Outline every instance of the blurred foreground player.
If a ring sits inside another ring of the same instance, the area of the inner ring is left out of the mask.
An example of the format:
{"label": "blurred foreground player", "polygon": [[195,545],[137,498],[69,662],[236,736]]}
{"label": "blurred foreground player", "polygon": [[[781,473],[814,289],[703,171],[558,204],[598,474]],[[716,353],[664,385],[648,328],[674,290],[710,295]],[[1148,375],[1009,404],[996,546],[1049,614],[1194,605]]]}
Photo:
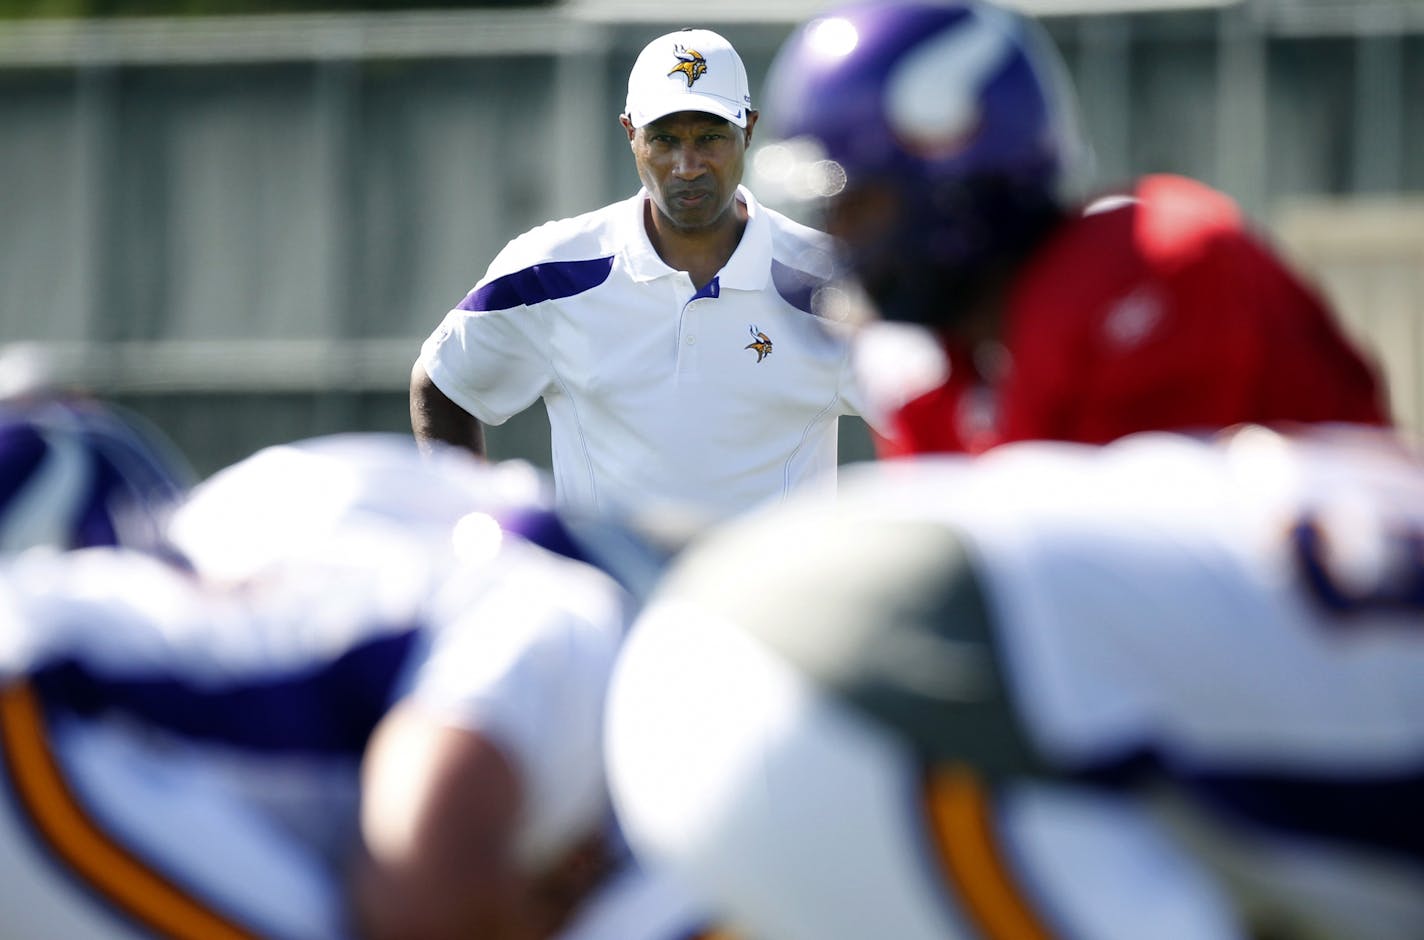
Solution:
{"label": "blurred foreground player", "polygon": [[847,246],[849,265],[881,318],[924,325],[936,334],[948,365],[947,378],[901,406],[882,445],[882,454],[976,451],[1007,441],[1042,438],[1101,444],[1134,431],[1215,429],[1246,422],[1320,421],[1387,422],[1386,404],[1377,375],[1342,332],[1325,303],[1255,236],[1231,199],[1197,182],[1168,174],[1143,177],[1116,196],[1081,205],[1088,161],[1064,67],[1046,35],[1029,19],[986,2],[875,1],[831,11],[801,27],[778,52],[765,87],[787,177],[804,181],[827,200],[826,228]]}
{"label": "blurred foreground player", "polygon": [[1190,900],[1198,912],[1190,936],[1236,936],[1198,872],[1210,872],[1248,924],[1279,937],[1400,938],[1424,936],[1424,603],[1424,463],[1383,432],[1341,429],[1296,439],[1249,427],[1215,444],[1171,434],[1140,434],[1102,448],[1043,442],[1010,445],[980,457],[887,462],[844,476],[840,504],[802,502],[728,526],[684,555],[633,629],[609,695],[609,765],[615,803],[635,850],[694,884],[724,914],[758,938],[1123,938],[1183,935],[1169,904]]}
{"label": "blurred foreground player", "polygon": [[606,675],[622,638],[630,598],[602,572],[505,534],[490,513],[512,503],[525,484],[452,449],[422,458],[407,438],[354,435],[269,448],[204,484],[173,521],[174,541],[190,553],[188,569],[137,553],[103,549],[23,558],[0,570],[0,737],[6,798],[0,805],[0,933],[7,937],[347,938],[670,938],[688,935],[680,900],[634,869],[611,828],[599,745]]}

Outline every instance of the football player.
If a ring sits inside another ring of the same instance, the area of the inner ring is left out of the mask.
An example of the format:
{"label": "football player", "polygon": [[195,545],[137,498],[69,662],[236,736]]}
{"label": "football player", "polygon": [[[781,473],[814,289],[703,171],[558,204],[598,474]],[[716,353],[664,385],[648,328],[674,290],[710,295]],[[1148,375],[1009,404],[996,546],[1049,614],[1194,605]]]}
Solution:
{"label": "football player", "polygon": [[608,746],[614,798],[635,849],[699,888],[720,913],[765,940],[1243,936],[1237,922],[1281,937],[1402,938],[1424,936],[1424,724],[1424,461],[1386,432],[1340,427],[1292,437],[1250,426],[1214,443],[1166,433],[1136,435],[1101,448],[1039,441],[1004,446],[979,457],[884,462],[846,476],[839,503],[802,501],[731,524],[681,557],[634,628],[610,692]]}
{"label": "football player", "polygon": [[636,869],[611,822],[601,755],[601,714],[606,681],[633,600],[595,566],[545,550],[499,526],[495,510],[538,501],[541,490],[527,468],[489,466],[454,450],[423,457],[405,436],[348,435],[268,449],[203,484],[171,524],[185,566],[136,552],[103,549],[20,558],[0,571],[0,747],[7,800],[0,805],[0,932],[9,937],[343,938],[680,938],[698,922],[678,892]]}
{"label": "football player", "polygon": [[[825,198],[825,227],[845,245],[848,265],[879,317],[932,330],[948,366],[899,403],[881,453],[976,452],[1009,441],[1041,438],[1100,444],[1135,431],[1217,429],[1244,422],[1339,421],[1385,423],[1388,417],[1380,378],[1342,331],[1327,303],[1274,253],[1228,196],[1180,175],[1147,175],[1095,200],[1087,195],[1090,162],[1063,64],[1045,33],[1030,18],[979,0],[874,0],[832,10],[804,24],[781,48],[769,72],[764,97],[778,143],[764,147],[756,166],[771,167],[798,192]],[[771,199],[770,180],[757,185]]]}

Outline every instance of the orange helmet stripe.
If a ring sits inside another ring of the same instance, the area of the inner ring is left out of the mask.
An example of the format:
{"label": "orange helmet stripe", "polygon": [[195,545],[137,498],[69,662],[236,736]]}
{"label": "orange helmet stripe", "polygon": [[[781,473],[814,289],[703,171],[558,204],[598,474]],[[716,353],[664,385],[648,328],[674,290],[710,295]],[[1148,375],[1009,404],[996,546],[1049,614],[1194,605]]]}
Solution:
{"label": "orange helmet stripe", "polygon": [[1053,940],[1054,934],[1047,928],[1006,863],[997,840],[990,798],[978,776],[961,765],[931,769],[924,790],[925,809],[944,874],[981,936],[995,940]]}
{"label": "orange helmet stripe", "polygon": [[32,689],[25,683],[0,691],[0,750],[19,805],[28,816],[31,827],[57,859],[113,905],[160,936],[186,940],[256,940],[256,935],[216,913],[147,866],[96,824],[75,798],[49,746],[42,709]]}

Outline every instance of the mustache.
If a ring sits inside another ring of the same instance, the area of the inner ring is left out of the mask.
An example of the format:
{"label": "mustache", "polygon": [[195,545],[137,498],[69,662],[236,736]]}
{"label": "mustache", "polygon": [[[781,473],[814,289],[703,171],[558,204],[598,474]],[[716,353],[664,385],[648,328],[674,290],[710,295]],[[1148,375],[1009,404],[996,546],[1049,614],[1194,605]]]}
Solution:
{"label": "mustache", "polygon": [[714,194],[714,188],[710,186],[691,184],[669,186],[667,190],[667,197],[672,198],[686,196],[710,196]]}

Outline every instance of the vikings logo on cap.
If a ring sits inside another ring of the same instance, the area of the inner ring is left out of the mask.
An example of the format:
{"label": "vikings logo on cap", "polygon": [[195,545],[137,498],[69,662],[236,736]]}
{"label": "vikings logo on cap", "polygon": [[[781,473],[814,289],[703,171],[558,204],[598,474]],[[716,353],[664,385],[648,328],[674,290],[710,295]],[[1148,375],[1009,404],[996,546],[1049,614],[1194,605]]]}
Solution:
{"label": "vikings logo on cap", "polygon": [[689,49],[681,45],[674,45],[674,54],[679,62],[666,74],[670,76],[676,73],[681,73],[685,78],[689,88],[707,72],[707,63],[703,55],[694,49]]}
{"label": "vikings logo on cap", "polygon": [[766,356],[771,354],[773,350],[773,342],[765,333],[758,330],[755,325],[750,325],[749,329],[754,341],[743,348],[756,351],[757,360],[759,364]]}

